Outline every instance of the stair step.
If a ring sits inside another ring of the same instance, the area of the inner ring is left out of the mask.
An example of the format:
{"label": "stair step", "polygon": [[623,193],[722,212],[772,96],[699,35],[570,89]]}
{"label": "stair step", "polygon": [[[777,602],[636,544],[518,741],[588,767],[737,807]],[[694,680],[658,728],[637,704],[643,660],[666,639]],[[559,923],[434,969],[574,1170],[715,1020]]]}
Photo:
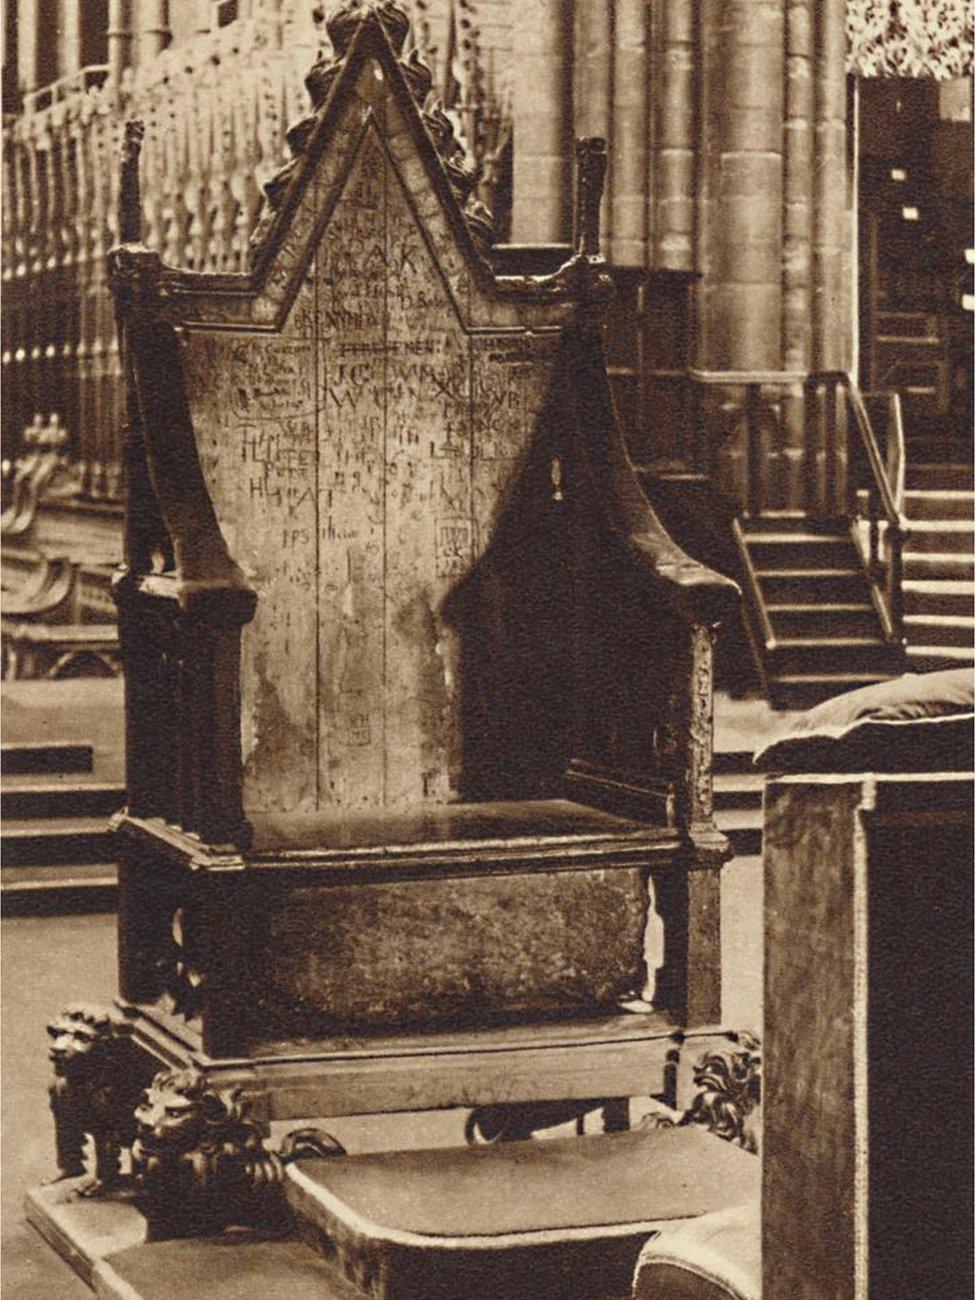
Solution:
{"label": "stair step", "polygon": [[915,645],[908,646],[907,654],[911,668],[922,671],[932,671],[957,667],[972,666],[975,653],[972,647],[937,645]]}
{"label": "stair step", "polygon": [[880,681],[894,679],[898,673],[833,673],[829,674],[789,674],[773,678],[770,683],[771,702],[774,708],[807,708],[825,700]]}
{"label": "stair step", "polygon": [[974,513],[974,492],[969,490],[934,489],[930,490],[912,489],[905,491],[904,500],[905,513],[910,520],[972,520]]}
{"label": "stair step", "polygon": [[71,742],[44,742],[40,743],[5,743],[0,746],[0,773],[6,775],[36,773],[76,772],[91,772],[93,765],[93,749],[90,744]]}
{"label": "stair step", "polygon": [[879,631],[878,616],[873,606],[866,602],[833,602],[825,604],[780,603],[767,605],[767,613],[776,635],[783,638],[822,635],[831,637],[844,636],[877,636]]}
{"label": "stair step", "polygon": [[903,575],[907,580],[922,579],[935,580],[939,579],[972,581],[974,574],[974,559],[972,553],[967,554],[960,552],[906,550],[903,556]]}
{"label": "stair step", "polygon": [[971,616],[974,608],[974,583],[970,580],[906,579],[902,585],[905,612]]}
{"label": "stair step", "polygon": [[109,816],[125,804],[125,788],[117,783],[95,783],[79,784],[63,782],[38,782],[33,784],[5,785],[0,791],[0,814],[5,818],[32,818]]}
{"label": "stair step", "polygon": [[105,819],[80,818],[62,818],[46,822],[6,821],[3,827],[2,847],[4,866],[9,867],[98,863],[114,857],[114,837]]}
{"label": "stair step", "polygon": [[974,640],[974,618],[970,616],[947,614],[913,614],[904,615],[904,628],[909,644],[942,645],[971,648]]}
{"label": "stair step", "polygon": [[716,750],[713,756],[713,773],[716,778],[726,775],[743,774],[752,772],[752,750]]}
{"label": "stair step", "polygon": [[955,519],[925,520],[914,519],[909,521],[905,530],[904,552],[914,553],[922,551],[943,553],[952,552],[972,553],[974,549],[974,522],[970,519],[961,520]]}
{"label": "stair step", "polygon": [[768,569],[821,570],[827,568],[849,568],[854,554],[852,541],[848,538],[801,533],[793,534],[786,533],[776,534],[750,534],[747,539],[748,550],[757,568]]}
{"label": "stair step", "polygon": [[716,813],[715,821],[720,831],[727,836],[734,854],[738,857],[755,855],[761,853],[762,845],[762,813],[761,807],[755,807],[724,810]]}
{"label": "stair step", "polygon": [[973,465],[956,462],[913,463],[909,462],[906,468],[906,485],[909,490],[922,489],[972,490],[974,486]]}
{"label": "stair step", "polygon": [[65,913],[91,913],[115,910],[117,897],[117,868],[113,863],[98,862],[85,864],[34,866],[3,866],[0,870],[0,896],[3,916],[46,915]]}
{"label": "stair step", "polygon": [[800,511],[785,510],[783,511],[767,511],[757,516],[740,518],[740,526],[746,538],[750,540],[755,536],[764,536],[785,537],[789,540],[794,540],[799,535],[821,539],[825,537],[835,539],[841,536],[835,524],[818,522],[809,518],[805,512]]}
{"label": "stair step", "polygon": [[887,673],[899,669],[902,660],[901,647],[891,645],[879,637],[836,637],[818,636],[788,638],[778,642],[769,652],[770,672],[777,678],[793,674],[807,675],[840,673],[859,669],[866,673]]}
{"label": "stair step", "polygon": [[730,810],[749,809],[761,811],[763,786],[762,774],[753,772],[749,774],[722,775],[716,776],[714,783],[714,804],[716,816]]}
{"label": "stair step", "polygon": [[766,567],[758,569],[757,574],[764,596],[769,603],[780,603],[822,605],[834,602],[849,603],[861,603],[865,601],[869,590],[866,578],[862,570],[846,566],[817,569],[800,569],[789,567]]}

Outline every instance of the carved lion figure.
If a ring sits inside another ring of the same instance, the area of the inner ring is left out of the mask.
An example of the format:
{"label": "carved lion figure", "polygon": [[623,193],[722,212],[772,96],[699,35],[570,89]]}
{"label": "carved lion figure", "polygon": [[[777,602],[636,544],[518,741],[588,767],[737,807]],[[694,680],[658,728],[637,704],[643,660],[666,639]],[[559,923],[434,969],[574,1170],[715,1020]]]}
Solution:
{"label": "carved lion figure", "polygon": [[219,1091],[197,1070],[158,1072],[135,1111],[136,1135],[132,1147],[132,1167],[138,1205],[146,1217],[149,1240],[217,1232],[230,1225],[258,1224],[266,1229],[285,1225],[286,1213],[281,1190],[284,1163],[305,1156],[343,1153],[334,1139],[315,1130],[301,1130],[288,1137],[280,1155],[265,1148],[261,1128],[249,1117],[239,1089]]}
{"label": "carved lion figure", "polygon": [[49,1055],[55,1073],[48,1092],[55,1123],[57,1159],[60,1177],[76,1177],[86,1173],[83,1155],[85,1135],[91,1136],[94,1145],[95,1163],[92,1182],[78,1191],[86,1195],[119,1181],[121,1149],[130,1145],[135,1133],[133,1111],[142,1089],[142,1079],[137,1075],[131,1044],[131,1025],[122,1014],[113,1010],[81,1005],[70,1007],[48,1025]]}

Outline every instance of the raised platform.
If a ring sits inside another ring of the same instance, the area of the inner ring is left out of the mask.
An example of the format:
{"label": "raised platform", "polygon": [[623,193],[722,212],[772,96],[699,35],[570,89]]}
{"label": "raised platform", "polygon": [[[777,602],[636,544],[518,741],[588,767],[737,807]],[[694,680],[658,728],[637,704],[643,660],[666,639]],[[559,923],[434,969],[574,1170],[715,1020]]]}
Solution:
{"label": "raised platform", "polygon": [[759,1198],[759,1159],[692,1126],[468,1148],[395,1152],[299,1161],[286,1170],[285,1193],[294,1215],[294,1235],[272,1237],[242,1228],[192,1240],[146,1241],[146,1222],[124,1191],[115,1199],[77,1199],[78,1179],[31,1191],[26,1205],[29,1220],[100,1296],[129,1300],[268,1299],[350,1300],[367,1295],[384,1300],[425,1300],[434,1295],[496,1300],[508,1296],[587,1300],[628,1295],[635,1262],[643,1244],[666,1226]]}

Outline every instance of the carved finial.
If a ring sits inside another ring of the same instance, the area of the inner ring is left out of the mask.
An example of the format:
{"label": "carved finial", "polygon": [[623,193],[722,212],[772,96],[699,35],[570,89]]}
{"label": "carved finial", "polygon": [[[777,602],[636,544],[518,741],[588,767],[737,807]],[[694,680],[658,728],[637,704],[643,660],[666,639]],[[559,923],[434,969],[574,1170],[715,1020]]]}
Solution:
{"label": "carved finial", "polygon": [[119,233],[121,243],[138,243],[141,239],[141,202],[139,180],[139,159],[145,131],[144,123],[136,118],[125,122],[122,148],[119,199]]}
{"label": "carved finial", "polygon": [[577,253],[589,257],[598,257],[600,253],[599,211],[602,198],[607,165],[607,141],[600,137],[578,138],[576,146],[577,168],[577,184],[574,241]]}

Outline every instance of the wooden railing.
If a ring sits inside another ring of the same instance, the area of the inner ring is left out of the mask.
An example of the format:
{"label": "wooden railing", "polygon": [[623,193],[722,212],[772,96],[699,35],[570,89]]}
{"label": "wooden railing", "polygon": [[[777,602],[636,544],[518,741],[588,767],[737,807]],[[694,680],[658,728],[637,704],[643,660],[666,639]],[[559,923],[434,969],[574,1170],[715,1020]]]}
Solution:
{"label": "wooden railing", "polygon": [[[902,509],[904,488],[905,451],[900,402],[897,394],[887,394],[874,398],[872,404],[886,411],[884,452],[879,444],[866,400],[854,384],[848,381],[846,390],[853,415],[853,423],[858,435],[852,442],[849,505],[855,539],[874,583],[883,594],[880,610],[888,639],[901,642],[903,635],[902,559],[904,530]],[[861,545],[864,528],[868,534],[866,546]]]}
{"label": "wooden railing", "polygon": [[757,517],[770,512],[793,511],[816,521],[850,521],[878,598],[879,611],[889,639],[901,640],[902,523],[901,498],[904,488],[904,437],[897,395],[871,397],[871,409],[885,420],[883,451],[865,400],[847,372],[691,371],[689,468],[706,475],[729,495],[743,516]]}

